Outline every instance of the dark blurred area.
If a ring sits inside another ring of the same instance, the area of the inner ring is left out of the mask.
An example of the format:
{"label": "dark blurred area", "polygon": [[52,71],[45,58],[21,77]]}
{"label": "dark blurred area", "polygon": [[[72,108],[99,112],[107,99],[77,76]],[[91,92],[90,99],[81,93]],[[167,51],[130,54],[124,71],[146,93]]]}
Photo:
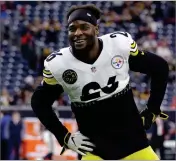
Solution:
{"label": "dark blurred area", "polygon": [[[6,157],[6,159],[19,159],[19,146],[22,139],[16,137],[20,131],[23,131],[22,121],[25,117],[35,117],[30,107],[30,99],[35,88],[41,83],[43,66],[44,59],[53,51],[68,46],[67,33],[67,27],[65,22],[67,10],[73,5],[86,4],[91,2],[82,1],[78,2],[74,1],[38,1],[1,1],[1,13],[0,17],[1,23],[1,45],[0,56],[1,64],[0,68],[1,76],[1,83],[0,104],[2,107],[1,120],[1,132],[5,131],[5,127],[9,127],[9,134],[13,135],[10,138],[14,137],[13,142],[5,135],[1,134],[1,145],[5,148],[9,146],[7,150],[1,148],[1,157]],[[175,1],[133,1],[116,1],[112,2],[108,1],[91,1],[104,12],[99,22],[100,32],[100,36],[109,33],[119,30],[129,32],[136,41],[140,49],[146,50],[154,53],[164,58],[168,62],[170,71],[169,73],[167,89],[162,104],[162,109],[168,112],[170,116],[169,120],[162,123],[158,121],[160,123],[154,125],[148,133],[152,146],[160,155],[162,159],[172,159],[176,156],[173,150],[174,145],[169,140],[175,140],[176,131],[175,127],[176,107],[176,95],[175,66],[176,62],[175,33]],[[140,110],[144,107],[147,102],[150,93],[149,89],[150,85],[150,79],[145,75],[138,73],[130,72],[131,78],[131,84],[136,102]],[[62,109],[59,113],[60,117],[67,118],[72,118],[74,117],[67,107],[71,105],[68,97],[65,93],[55,101],[53,106]],[[21,119],[14,123],[14,117],[21,117],[22,114],[22,120]],[[159,126],[160,132],[156,132]],[[167,144],[164,140],[168,140]],[[12,111],[18,111],[17,113]]]}

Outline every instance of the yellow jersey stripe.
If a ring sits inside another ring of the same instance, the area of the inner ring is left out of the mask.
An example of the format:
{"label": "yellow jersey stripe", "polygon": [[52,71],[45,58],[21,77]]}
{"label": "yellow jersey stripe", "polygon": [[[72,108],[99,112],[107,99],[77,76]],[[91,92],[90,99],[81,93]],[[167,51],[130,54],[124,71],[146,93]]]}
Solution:
{"label": "yellow jersey stripe", "polygon": [[52,74],[49,70],[45,70],[44,68],[43,73],[48,75],[52,75]]}
{"label": "yellow jersey stripe", "polygon": [[131,51],[130,52],[131,55],[136,56],[138,53],[138,51],[139,53],[138,48],[135,52]]}
{"label": "yellow jersey stripe", "polygon": [[137,45],[135,42],[132,44],[131,45],[131,49],[135,49]]}
{"label": "yellow jersey stripe", "polygon": [[131,43],[131,48],[133,48],[137,45],[136,44],[134,40],[132,44]]}
{"label": "yellow jersey stripe", "polygon": [[51,78],[44,77],[43,79],[46,83],[50,85],[54,85],[58,84],[57,80],[53,77]]}

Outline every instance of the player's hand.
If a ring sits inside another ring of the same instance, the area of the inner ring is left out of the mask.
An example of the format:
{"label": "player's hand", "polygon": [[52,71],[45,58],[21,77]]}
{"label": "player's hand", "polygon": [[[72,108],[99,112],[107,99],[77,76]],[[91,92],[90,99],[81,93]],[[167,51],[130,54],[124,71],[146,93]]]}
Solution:
{"label": "player's hand", "polygon": [[143,123],[145,130],[148,130],[152,125],[155,121],[157,117],[159,117],[164,120],[168,119],[169,116],[166,114],[162,112],[160,112],[157,114],[154,113],[148,110],[148,108],[145,109],[140,112],[140,113]]}
{"label": "player's hand", "polygon": [[92,152],[94,147],[96,146],[94,144],[90,142],[89,138],[85,136],[78,131],[78,132],[72,134],[70,133],[67,134],[64,140],[65,144],[65,145],[61,153],[62,154],[64,150],[65,152],[65,148],[68,148],[78,153],[79,154],[84,156],[85,154],[86,156],[86,152]]}

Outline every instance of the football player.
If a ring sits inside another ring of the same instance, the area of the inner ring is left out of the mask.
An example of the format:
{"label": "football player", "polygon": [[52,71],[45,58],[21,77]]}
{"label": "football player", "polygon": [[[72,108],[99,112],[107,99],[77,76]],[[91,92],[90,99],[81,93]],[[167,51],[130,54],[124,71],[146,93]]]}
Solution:
{"label": "football player", "polygon": [[[149,52],[139,50],[137,45],[129,33],[119,31],[98,37],[99,31],[97,22],[101,14],[100,10],[93,5],[83,5],[81,6],[72,6],[69,11],[67,16],[68,28],[68,37],[70,46],[61,49],[50,54],[45,60],[43,74],[44,78],[42,83],[35,91],[32,97],[31,103],[33,110],[44,126],[54,134],[63,149],[71,149],[81,155],[83,160],[113,160],[117,159],[132,160],[160,160],[154,152],[149,145],[145,130],[149,129],[157,116],[167,120],[167,115],[161,112],[160,108],[166,88],[168,75],[168,63],[160,57]],[[151,90],[149,99],[145,109],[140,114],[133,98],[132,90],[129,85],[130,79],[129,70],[146,74],[151,78]],[[75,133],[71,133],[64,127],[55,114],[52,109],[52,104],[64,90],[68,94],[71,101],[71,107],[77,121],[79,131]]]}

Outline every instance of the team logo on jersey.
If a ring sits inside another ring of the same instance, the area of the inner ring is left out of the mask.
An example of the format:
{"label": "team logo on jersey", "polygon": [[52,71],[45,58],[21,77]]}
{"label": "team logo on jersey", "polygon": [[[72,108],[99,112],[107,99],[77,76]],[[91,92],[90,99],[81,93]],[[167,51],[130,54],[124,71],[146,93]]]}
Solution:
{"label": "team logo on jersey", "polygon": [[77,80],[77,74],[74,70],[68,69],[70,70],[66,70],[63,74],[62,77],[64,81],[68,84],[74,84]]}
{"label": "team logo on jersey", "polygon": [[120,69],[123,65],[124,64],[124,60],[122,56],[118,55],[117,55],[113,57],[111,61],[112,66],[116,69]]}
{"label": "team logo on jersey", "polygon": [[92,67],[91,70],[91,71],[95,73],[96,71],[96,67]]}

